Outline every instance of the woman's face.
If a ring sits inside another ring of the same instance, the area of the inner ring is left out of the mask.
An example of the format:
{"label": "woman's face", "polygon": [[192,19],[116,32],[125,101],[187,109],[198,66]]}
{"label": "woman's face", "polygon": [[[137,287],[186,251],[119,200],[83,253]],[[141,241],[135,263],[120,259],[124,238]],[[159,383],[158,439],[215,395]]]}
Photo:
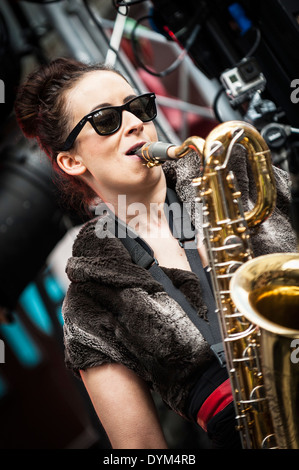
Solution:
{"label": "woman's face", "polygon": [[[162,170],[160,166],[149,170],[140,158],[135,155],[127,155],[128,150],[137,144],[141,145],[148,141],[157,141],[157,134],[153,122],[144,123],[132,113],[124,110],[122,114],[122,126],[116,133],[106,136],[101,136],[97,134],[90,123],[86,123],[76,140],[74,147],[69,153],[77,165],[73,164],[73,168],[78,172],[73,174],[84,176],[86,181],[105,201],[117,194],[134,194],[141,190],[148,190],[147,185],[153,185],[161,178]],[[107,71],[88,72],[67,94],[66,100],[72,116],[70,124],[71,130],[87,113],[105,106],[117,106],[121,105],[136,94],[130,85],[120,76],[114,72]],[[58,163],[62,161],[61,154],[58,155]]]}

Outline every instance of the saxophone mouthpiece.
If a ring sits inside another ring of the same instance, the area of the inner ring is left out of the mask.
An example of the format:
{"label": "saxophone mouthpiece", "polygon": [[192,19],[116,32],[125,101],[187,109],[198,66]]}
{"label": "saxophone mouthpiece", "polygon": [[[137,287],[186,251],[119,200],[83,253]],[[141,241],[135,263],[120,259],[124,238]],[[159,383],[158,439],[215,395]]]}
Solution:
{"label": "saxophone mouthpiece", "polygon": [[147,143],[135,151],[135,154],[144,160],[146,164],[149,168],[155,166],[162,164],[164,161],[173,159],[175,156],[174,150],[168,150],[172,147],[175,149],[175,145],[173,144],[161,142],[153,142],[151,143]]}

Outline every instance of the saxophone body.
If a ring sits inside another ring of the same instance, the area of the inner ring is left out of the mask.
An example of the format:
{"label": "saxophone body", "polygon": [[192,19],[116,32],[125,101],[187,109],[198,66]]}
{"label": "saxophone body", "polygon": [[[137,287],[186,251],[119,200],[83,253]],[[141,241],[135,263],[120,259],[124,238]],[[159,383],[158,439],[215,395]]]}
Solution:
{"label": "saxophone body", "polygon": [[[192,182],[197,189],[197,199],[203,203],[204,233],[216,302],[234,399],[237,428],[240,432],[243,448],[276,448],[276,443],[268,401],[264,388],[264,380],[260,357],[259,329],[239,311],[232,300],[230,286],[231,278],[238,268],[253,258],[249,228],[259,225],[270,215],[275,205],[276,198],[275,183],[272,169],[270,152],[266,144],[254,127],[246,123],[232,122],[217,126],[207,138],[203,150],[203,176]],[[239,190],[233,173],[228,171],[227,167],[233,146],[237,143],[245,148],[250,162],[257,188],[257,200],[253,210],[244,213]]]}
{"label": "saxophone body", "polygon": [[[284,381],[283,390],[279,393],[283,369],[289,361],[286,355],[286,346],[282,346],[281,324],[274,317],[273,322],[276,326],[275,333],[268,333],[270,320],[260,322],[252,313],[265,306],[265,302],[261,302],[252,293],[252,269],[247,276],[247,266],[254,262],[262,274],[272,255],[268,255],[254,259],[250,238],[252,229],[258,226],[270,216],[276,204],[276,191],[270,152],[266,143],[257,130],[248,123],[240,121],[232,121],[221,124],[212,130],[205,140],[196,136],[188,138],[183,144],[173,150],[171,158],[181,158],[194,150],[201,156],[202,176],[192,181],[196,191],[196,200],[203,203],[204,240],[206,245],[214,293],[234,400],[236,415],[236,425],[241,437],[243,448],[255,449],[268,448],[299,448],[299,435],[297,422],[299,414],[299,364],[297,364],[296,378]],[[255,182],[257,195],[255,205],[251,210],[244,212],[240,193],[233,173],[228,170],[228,163],[235,144],[241,145],[246,151]],[[298,288],[289,290],[289,285],[299,284],[299,276],[294,280],[294,274],[291,281],[284,280],[284,297],[288,293],[288,303],[295,312],[299,312],[298,301]],[[169,151],[151,157],[147,147],[144,160],[149,167],[160,164],[169,159]],[[293,336],[284,335],[284,342],[290,344],[292,338],[299,338],[299,323],[297,318],[297,323],[291,327]],[[278,298],[269,294],[267,307],[270,317]],[[272,292],[271,284],[274,272],[268,278],[267,293]],[[244,298],[244,285],[240,282],[245,277],[250,285],[246,285],[246,302]],[[298,271],[299,255],[293,253],[292,258],[297,265]],[[277,366],[277,351],[284,355]],[[286,408],[287,399],[292,400],[292,404]],[[277,395],[284,396],[284,403]],[[280,263],[286,255],[280,255]],[[276,263],[276,270],[282,271]],[[285,431],[287,424],[291,431]],[[288,378],[292,375],[288,368]],[[142,148],[139,156],[143,156]],[[281,349],[276,345],[281,343]],[[243,296],[239,296],[242,289]]]}

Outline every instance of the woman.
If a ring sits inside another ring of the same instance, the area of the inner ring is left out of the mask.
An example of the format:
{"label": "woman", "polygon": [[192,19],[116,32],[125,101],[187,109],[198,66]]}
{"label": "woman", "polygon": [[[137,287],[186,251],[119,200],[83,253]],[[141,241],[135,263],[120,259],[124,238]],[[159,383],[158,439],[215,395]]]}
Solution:
{"label": "woman", "polygon": [[[167,185],[174,188],[181,202],[190,202],[194,197],[191,180],[199,174],[200,161],[196,154],[185,159],[149,169],[135,153],[142,144],[158,140],[153,120],[156,114],[153,95],[138,97],[127,80],[114,70],[99,66],[90,66],[68,59],[58,59],[31,75],[20,90],[16,102],[16,112],[19,123],[26,137],[34,137],[72,187],[72,195],[76,194],[88,204],[97,199],[104,201],[107,211],[84,225],[74,244],[72,257],[66,268],[71,282],[63,307],[66,363],[83,381],[113,448],[168,448],[149,390],[158,391],[168,406],[180,415],[201,425],[218,448],[240,448],[239,434],[235,432],[234,409],[226,369],[220,365],[203,336],[190,320],[183,309],[145,267],[134,262],[118,231],[110,224],[113,213],[118,227],[132,228],[137,239],[153,257],[176,288],[182,292],[201,317],[205,317],[207,309],[204,299],[207,293],[192,270],[183,246],[173,234],[164,207],[167,200]],[[278,200],[277,207],[266,228],[260,230],[253,242],[256,254],[279,251],[295,251],[296,242],[286,215],[289,200],[286,175],[275,169],[278,186]],[[253,187],[243,155],[231,163],[240,175],[240,182],[245,191],[245,208],[251,204]],[[204,268],[207,263],[203,246],[198,239],[198,251]],[[213,390],[219,393],[216,404]]]}

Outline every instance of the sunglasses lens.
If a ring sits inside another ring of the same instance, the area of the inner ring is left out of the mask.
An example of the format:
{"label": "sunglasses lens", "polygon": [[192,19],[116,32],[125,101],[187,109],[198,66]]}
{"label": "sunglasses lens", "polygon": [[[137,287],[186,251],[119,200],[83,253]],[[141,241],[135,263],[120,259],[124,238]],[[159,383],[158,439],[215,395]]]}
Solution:
{"label": "sunglasses lens", "polygon": [[142,96],[137,98],[130,103],[130,111],[143,122],[147,122],[153,119],[156,115],[156,110],[155,101],[154,97],[148,96]]}
{"label": "sunglasses lens", "polygon": [[107,109],[99,110],[99,112],[93,116],[93,121],[97,129],[101,135],[108,135],[118,130],[118,129],[120,125],[120,116],[118,112],[112,108]]}
{"label": "sunglasses lens", "polygon": [[115,109],[113,107],[107,108],[100,110],[95,114],[93,116],[93,122],[97,130],[100,135],[108,135],[112,134],[117,131],[120,127],[122,118],[122,111],[125,107],[127,109],[139,119],[144,122],[152,121],[156,116],[155,96],[141,96],[134,99],[126,105],[119,107]]}

